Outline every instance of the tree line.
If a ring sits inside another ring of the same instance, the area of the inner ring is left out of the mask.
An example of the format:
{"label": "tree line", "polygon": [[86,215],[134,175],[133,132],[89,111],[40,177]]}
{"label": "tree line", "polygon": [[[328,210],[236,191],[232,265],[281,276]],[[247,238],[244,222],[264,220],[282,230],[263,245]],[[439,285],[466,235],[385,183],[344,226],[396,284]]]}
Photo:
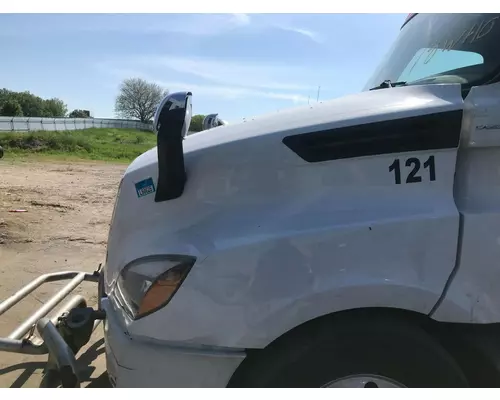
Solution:
{"label": "tree line", "polygon": [[[128,78],[121,83],[115,103],[115,112],[118,117],[126,119],[133,119],[145,123],[151,122],[158,106],[163,98],[168,94],[168,90],[153,82],[148,82],[140,78]],[[29,92],[17,92],[2,88],[0,92],[0,116],[21,117],[39,117],[56,118],[60,117],[81,118],[91,118],[89,110],[76,109],[68,113],[67,105],[59,98],[44,99]],[[198,132],[202,130],[202,123],[205,116],[199,114],[193,116],[189,130],[193,132]]]}
{"label": "tree line", "polygon": [[68,109],[64,101],[58,98],[44,99],[27,91],[21,92],[17,92],[2,88],[0,91],[0,116],[19,117],[29,117],[52,118],[68,117],[73,118],[90,118],[90,112],[87,110],[74,110],[68,114]]}
{"label": "tree line", "polygon": [[48,99],[44,99],[29,92],[15,92],[4,88],[0,90],[0,116],[39,117],[56,117],[65,116],[68,110],[66,104],[61,100],[57,98]]}

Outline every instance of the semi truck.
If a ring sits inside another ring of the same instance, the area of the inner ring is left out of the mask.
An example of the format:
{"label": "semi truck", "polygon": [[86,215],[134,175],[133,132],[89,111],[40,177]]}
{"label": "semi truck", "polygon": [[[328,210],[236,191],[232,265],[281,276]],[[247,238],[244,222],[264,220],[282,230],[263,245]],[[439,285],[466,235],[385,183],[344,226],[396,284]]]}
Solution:
{"label": "semi truck", "polygon": [[[74,357],[102,320],[108,376],[115,387],[302,387],[335,388],[496,387],[500,384],[500,97],[500,14],[410,14],[402,25],[400,33],[361,92],[252,119],[245,122],[218,126],[186,137],[191,117],[192,92],[171,93],[159,104],[154,120],[157,146],[134,159],[123,175],[117,192],[104,262],[94,273],[69,271],[41,276],[0,304],[0,315],[41,284],[58,280],[70,281],[8,337],[0,340],[0,350],[48,355],[47,370],[59,378],[63,387],[80,386]],[[83,281],[95,281],[99,300],[96,308],[89,307],[82,297],[73,297],[52,320],[45,316]]]}

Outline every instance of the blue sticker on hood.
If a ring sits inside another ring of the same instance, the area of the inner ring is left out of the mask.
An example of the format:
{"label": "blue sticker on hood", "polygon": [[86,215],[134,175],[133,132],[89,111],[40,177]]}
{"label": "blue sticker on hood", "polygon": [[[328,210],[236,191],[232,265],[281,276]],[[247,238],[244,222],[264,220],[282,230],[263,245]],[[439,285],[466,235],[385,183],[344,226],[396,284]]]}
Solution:
{"label": "blue sticker on hood", "polygon": [[155,188],[154,183],[152,178],[150,177],[134,184],[136,189],[137,195],[139,198],[155,192]]}

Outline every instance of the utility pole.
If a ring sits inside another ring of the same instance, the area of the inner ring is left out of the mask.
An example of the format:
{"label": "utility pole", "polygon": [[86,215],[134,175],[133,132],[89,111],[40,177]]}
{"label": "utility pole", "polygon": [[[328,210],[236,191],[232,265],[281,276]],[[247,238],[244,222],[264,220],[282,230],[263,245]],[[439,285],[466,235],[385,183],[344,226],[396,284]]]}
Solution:
{"label": "utility pole", "polygon": [[317,99],[317,103],[319,101],[320,87],[321,86],[318,86]]}

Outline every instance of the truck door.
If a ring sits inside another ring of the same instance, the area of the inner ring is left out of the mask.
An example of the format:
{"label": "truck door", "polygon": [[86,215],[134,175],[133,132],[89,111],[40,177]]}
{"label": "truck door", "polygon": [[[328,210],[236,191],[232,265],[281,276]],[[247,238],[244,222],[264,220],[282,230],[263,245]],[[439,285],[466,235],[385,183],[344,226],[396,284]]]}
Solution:
{"label": "truck door", "polygon": [[457,206],[461,216],[461,223],[458,262],[454,273],[441,303],[432,317],[438,321],[473,323],[491,323],[500,322],[500,83],[473,87],[465,100],[464,122],[461,143],[458,154],[454,194]]}

